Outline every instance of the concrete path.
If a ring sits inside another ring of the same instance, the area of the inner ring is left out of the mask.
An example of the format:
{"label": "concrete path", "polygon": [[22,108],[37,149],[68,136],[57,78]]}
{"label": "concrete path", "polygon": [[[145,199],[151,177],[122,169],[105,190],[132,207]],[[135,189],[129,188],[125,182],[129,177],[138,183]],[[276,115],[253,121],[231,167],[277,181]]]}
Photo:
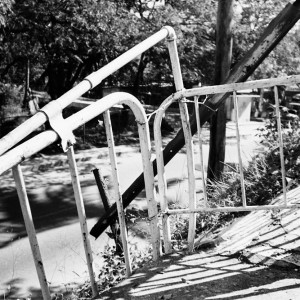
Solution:
{"label": "concrete path", "polygon": [[154,300],[163,299],[182,300],[189,299],[194,300],[229,299],[282,300],[297,300],[300,296],[300,274],[299,269],[270,269],[270,267],[253,265],[241,262],[238,258],[218,255],[216,252],[202,252],[191,255],[184,255],[184,253],[174,254],[166,257],[161,261],[158,262],[138,271],[128,279],[124,281],[118,286],[103,294],[97,299],[108,300],[116,299],[120,300],[127,299]]}
{"label": "concrete path", "polygon": [[[293,300],[300,299],[300,209],[280,211],[255,211],[236,221],[219,235],[214,241],[216,246],[209,251],[201,252],[190,255],[186,253],[179,253],[164,257],[159,262],[151,264],[143,269],[138,271],[128,279],[115,288],[114,288],[97,299],[179,299],[244,299]],[[300,202],[300,187],[287,193],[287,200],[289,204]],[[278,197],[272,204],[282,204],[282,197]]]}
{"label": "concrete path", "polygon": [[[293,300],[300,299],[300,210],[295,209],[291,210],[255,211],[237,220],[209,242],[213,247],[208,251],[204,251],[189,255],[188,253],[178,253],[163,257],[159,262],[153,263],[140,270],[116,287],[101,295],[98,299],[173,299],[177,300],[190,299],[254,299],[259,300],[263,299]],[[300,203],[300,187],[287,193],[287,203],[292,204]],[[271,204],[283,204],[282,196],[278,196]]]}
{"label": "concrete path", "polygon": [[[42,249],[42,255],[45,261],[47,276],[54,290],[58,290],[62,285],[67,289],[71,288],[71,283],[78,283],[78,280],[86,279],[86,268],[72,191],[70,184],[70,177],[67,166],[66,156],[62,154],[55,156],[38,156],[29,161],[24,162],[22,167],[30,198],[30,202]],[[14,295],[23,296],[32,295],[32,299],[40,297],[39,285],[32,260],[28,242],[24,228],[22,217],[19,212],[15,210],[17,199],[14,189],[14,183],[9,172],[1,177],[0,228],[1,235],[0,244],[0,295],[7,294],[10,288],[15,288]],[[91,170],[96,167],[101,167],[101,171],[104,176],[109,176],[109,166],[106,149],[91,149],[82,151],[76,155],[76,159],[80,173],[84,200],[89,221],[89,229],[95,222],[95,218],[103,213],[103,208],[100,203],[98,193]],[[126,147],[117,147],[122,191],[124,191],[142,171],[141,159],[137,148]],[[175,200],[186,199],[186,158],[183,150],[167,165],[167,174],[169,182],[173,180],[179,183],[179,188],[170,189],[170,197]],[[255,141],[256,128],[263,123],[251,122],[240,125],[242,140],[242,153],[244,161],[248,161],[253,153],[259,146]],[[237,155],[234,123],[228,122],[227,127],[227,138],[226,163],[237,163]],[[105,234],[102,238],[92,242],[92,246],[95,253],[99,253],[108,242]],[[146,203],[143,192],[133,205],[139,208],[146,209]],[[207,161],[208,153],[207,143],[204,147],[204,161]],[[204,128],[203,133],[204,139],[208,139],[208,130]],[[195,154],[197,169],[197,153]]]}

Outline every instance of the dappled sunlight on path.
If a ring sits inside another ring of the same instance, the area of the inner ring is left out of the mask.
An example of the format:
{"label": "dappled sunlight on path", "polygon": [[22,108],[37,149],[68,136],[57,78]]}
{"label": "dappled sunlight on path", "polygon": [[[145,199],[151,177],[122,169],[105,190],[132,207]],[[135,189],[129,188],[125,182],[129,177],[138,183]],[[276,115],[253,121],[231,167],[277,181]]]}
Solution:
{"label": "dappled sunlight on path", "polygon": [[[242,262],[238,259],[234,257],[221,256],[213,252],[190,254],[180,253],[164,257],[160,262],[152,264],[143,269],[138,271],[128,279],[121,283],[119,286],[104,294],[98,299],[206,299],[253,299],[280,299],[278,298],[272,298],[274,293],[286,293],[287,291],[296,295],[300,290],[300,272],[295,270],[271,269],[261,266],[250,265]],[[284,299],[297,299],[295,298],[281,298]]]}

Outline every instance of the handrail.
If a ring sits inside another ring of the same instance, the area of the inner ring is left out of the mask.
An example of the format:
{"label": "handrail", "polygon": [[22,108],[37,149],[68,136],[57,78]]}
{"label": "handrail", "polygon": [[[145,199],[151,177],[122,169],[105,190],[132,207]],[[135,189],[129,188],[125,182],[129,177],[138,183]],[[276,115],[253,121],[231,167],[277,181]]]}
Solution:
{"label": "handrail", "polygon": [[[104,97],[64,120],[66,126],[72,131],[90,120],[103,113],[109,116],[109,109],[115,105],[120,104],[125,104],[131,109],[135,117],[137,123],[139,136],[144,174],[146,195],[151,235],[151,240],[153,251],[153,257],[156,261],[160,255],[160,233],[158,223],[158,215],[157,204],[155,200],[155,195],[153,167],[151,160],[151,148],[149,128],[146,114],[141,103],[134,96],[124,92],[117,92]],[[7,152],[0,157],[0,175],[7,170],[12,168],[27,231],[39,279],[43,294],[43,299],[50,299],[50,295],[45,273],[33,223],[24,180],[19,163],[59,139],[59,135],[53,130],[49,130],[39,134]],[[67,153],[75,199],[79,218],[90,278],[93,292],[93,296],[97,296],[97,287],[94,276],[92,260],[92,254],[88,237],[85,212],[79,178],[74,155],[73,146],[68,148]],[[115,194],[120,196],[115,199],[118,207],[119,219],[121,230],[121,235],[126,266],[128,277],[131,272],[130,254],[127,243],[127,234],[121,194],[119,190]],[[115,167],[115,177],[118,178],[116,163],[114,163]],[[118,183],[114,188],[119,189]]]}
{"label": "handrail", "polygon": [[48,120],[61,113],[62,110],[69,105],[76,99],[100,83],[104,79],[150,48],[164,39],[164,38],[175,39],[176,35],[172,27],[166,26],[159,31],[148,38],[139,44],[135,46],[120,56],[97,71],[93,72],[77,85],[57,99],[48,103],[41,111],[37,112],[34,116],[27,120],[20,126],[15,129],[2,138],[0,140],[0,156],[7,151],[35,130],[41,126]]}
{"label": "handrail", "polygon": [[[104,97],[65,119],[66,124],[72,131],[99,115],[103,113],[111,107],[118,104],[125,104],[130,107],[136,116],[136,120],[141,123],[144,123],[144,118],[140,111],[143,107],[141,103],[133,96],[124,92],[119,92],[111,94]],[[47,130],[35,136],[0,156],[0,175],[15,165],[21,162],[47,147],[59,139],[58,134],[53,130]],[[134,104],[131,104],[133,100]]]}

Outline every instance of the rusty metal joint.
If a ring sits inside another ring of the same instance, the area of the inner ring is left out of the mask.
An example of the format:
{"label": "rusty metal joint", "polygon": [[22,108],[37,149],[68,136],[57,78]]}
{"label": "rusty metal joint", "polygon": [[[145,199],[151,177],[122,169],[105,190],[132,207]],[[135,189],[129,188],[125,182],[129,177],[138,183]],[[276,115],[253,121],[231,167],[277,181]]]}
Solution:
{"label": "rusty metal joint", "polygon": [[161,211],[160,214],[162,217],[169,217],[170,215],[169,211],[167,210],[163,211]]}
{"label": "rusty metal joint", "polygon": [[177,101],[181,102],[186,101],[186,96],[185,98],[184,93],[185,89],[184,88],[176,92],[176,97],[178,95]]}
{"label": "rusty metal joint", "polygon": [[148,123],[147,121],[143,122],[136,120],[135,120],[138,125],[144,125]]}
{"label": "rusty metal joint", "polygon": [[152,216],[150,218],[150,215],[147,219],[147,221],[151,222],[153,220],[157,217],[159,216],[156,214]]}

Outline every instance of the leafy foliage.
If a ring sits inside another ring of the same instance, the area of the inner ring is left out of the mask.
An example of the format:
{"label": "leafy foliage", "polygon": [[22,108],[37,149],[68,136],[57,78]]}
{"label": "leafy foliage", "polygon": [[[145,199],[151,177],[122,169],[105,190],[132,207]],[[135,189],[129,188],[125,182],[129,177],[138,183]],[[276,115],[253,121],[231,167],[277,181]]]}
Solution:
{"label": "leafy foliage", "polygon": [[[263,0],[247,1],[243,0],[237,2],[235,21],[236,25],[234,28],[234,45],[233,49],[234,53],[234,61],[238,61],[256,41],[257,39],[270,22],[274,19],[287,3],[284,1]],[[257,79],[295,74],[299,74],[299,40],[298,29],[296,28],[292,29],[278,45],[261,64],[253,75],[253,78]]]}
{"label": "leafy foliage", "polygon": [[34,6],[32,1],[17,1],[13,7],[13,13],[8,20],[7,29],[3,34],[5,42],[1,48],[0,56],[7,64],[3,64],[2,75],[19,82],[23,79],[16,77],[17,71],[23,68],[25,58],[31,59],[33,81],[48,79],[48,85],[51,96],[56,97],[70,88],[78,80],[107,63],[126,50],[132,42],[132,35],[137,34],[134,18],[129,16],[129,12],[110,1],[94,1],[90,0],[80,1],[60,1],[53,0],[49,1],[35,1]]}
{"label": "leafy foliage", "polygon": [[21,115],[22,113],[22,98],[23,94],[20,88],[14,85],[8,84],[4,84],[0,83],[0,120],[2,121],[6,118],[10,118],[15,116],[16,115]]}
{"label": "leafy foliage", "polygon": [[12,11],[11,10],[11,7],[14,1],[12,0],[1,0],[0,5],[0,29],[1,27],[6,25],[6,20],[8,12]]}
{"label": "leafy foliage", "polygon": [[[107,1],[79,0],[65,1],[52,0],[48,1],[6,0],[0,3],[0,17],[5,15],[5,28],[0,31],[1,44],[0,49],[0,81],[20,84],[24,82],[26,61],[30,59],[31,73],[31,85],[36,88],[47,88],[52,98],[56,98],[90,73],[100,68],[165,25],[173,26],[178,36],[178,45],[183,77],[186,87],[201,82],[208,85],[213,82],[214,64],[216,12],[217,1],[206,0],[201,2],[195,0],[181,1],[166,0],[164,6],[150,6],[144,1]],[[258,35],[285,4],[280,0],[272,1],[258,0],[250,1],[236,1],[234,35],[234,63],[241,58],[255,41]],[[102,85],[120,85],[133,86],[136,90],[139,85],[154,82],[173,82],[168,53],[164,44],[160,43],[117,73],[103,81]],[[293,74],[298,72],[299,52],[297,31],[294,31],[281,43],[255,75],[258,78],[274,75]]]}

